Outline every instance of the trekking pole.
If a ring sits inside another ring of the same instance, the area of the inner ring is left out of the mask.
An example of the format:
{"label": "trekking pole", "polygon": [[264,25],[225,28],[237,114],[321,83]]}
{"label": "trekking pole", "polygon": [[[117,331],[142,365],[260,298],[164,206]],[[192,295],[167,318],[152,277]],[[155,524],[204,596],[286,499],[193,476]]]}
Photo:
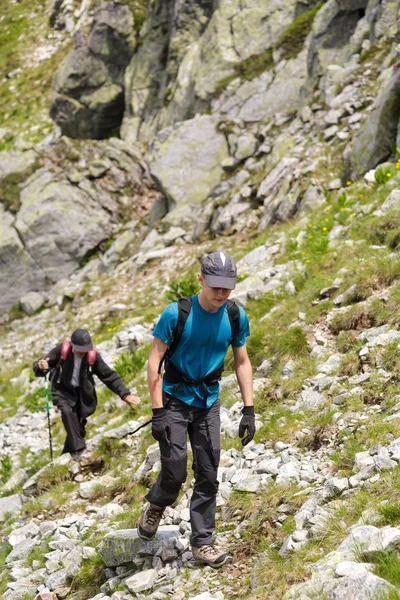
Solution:
{"label": "trekking pole", "polygon": [[44,376],[45,378],[45,386],[46,406],[47,416],[49,433],[49,437],[50,455],[51,461],[53,461],[53,457],[52,438],[51,432],[50,413],[49,397],[47,373],[46,372]]}

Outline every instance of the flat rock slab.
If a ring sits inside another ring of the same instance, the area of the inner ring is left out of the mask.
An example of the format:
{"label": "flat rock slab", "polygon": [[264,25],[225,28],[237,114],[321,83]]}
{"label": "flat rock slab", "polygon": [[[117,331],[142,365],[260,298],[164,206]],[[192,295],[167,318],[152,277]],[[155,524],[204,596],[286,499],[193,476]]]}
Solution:
{"label": "flat rock slab", "polygon": [[181,537],[180,531],[178,526],[170,525],[166,525],[159,528],[154,538],[149,541],[145,541],[140,538],[137,533],[137,529],[120,530],[107,534],[103,540],[103,543],[99,551],[101,557],[106,566],[116,566],[131,562],[138,556],[154,555],[158,548],[161,542]]}

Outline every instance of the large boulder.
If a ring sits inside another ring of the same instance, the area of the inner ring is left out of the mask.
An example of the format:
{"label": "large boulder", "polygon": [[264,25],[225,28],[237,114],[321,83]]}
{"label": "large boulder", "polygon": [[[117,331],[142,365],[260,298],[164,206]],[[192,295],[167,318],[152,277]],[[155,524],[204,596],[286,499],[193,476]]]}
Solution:
{"label": "large boulder", "polygon": [[66,182],[58,182],[50,172],[41,169],[21,192],[21,208],[17,216],[15,226],[29,254],[40,267],[48,278],[54,282],[69,275],[78,267],[80,262],[87,252],[92,249],[111,234],[109,215],[95,200],[82,190]]}
{"label": "large boulder", "polygon": [[133,17],[128,7],[110,2],[99,4],[95,11],[91,31],[85,43],[80,35],[76,38],[75,47],[62,62],[54,78],[50,114],[59,126],[64,134],[74,138],[102,138],[108,136],[113,129],[121,124],[124,110],[124,94],[123,83],[124,73],[136,46]]}
{"label": "large boulder", "polygon": [[168,200],[170,210],[178,206],[198,204],[205,200],[212,190],[219,182],[223,173],[221,162],[229,156],[228,144],[224,135],[217,130],[218,118],[207,115],[203,115],[176,125],[159,133],[152,147],[149,159],[151,173]]}
{"label": "large boulder", "polygon": [[394,70],[390,68],[383,73],[379,93],[372,110],[356,133],[351,143],[346,149],[344,159],[348,178],[353,181],[388,158],[396,144],[396,138],[398,130],[400,115],[400,70]]}

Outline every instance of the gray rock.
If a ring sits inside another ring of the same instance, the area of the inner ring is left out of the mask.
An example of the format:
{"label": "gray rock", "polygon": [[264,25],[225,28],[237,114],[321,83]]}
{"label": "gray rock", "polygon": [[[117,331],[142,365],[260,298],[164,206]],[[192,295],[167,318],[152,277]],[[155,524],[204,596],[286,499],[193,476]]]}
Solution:
{"label": "gray rock", "polygon": [[31,315],[40,309],[44,305],[45,301],[45,297],[41,293],[31,291],[33,292],[29,292],[20,298],[20,302],[21,308],[27,315]]}
{"label": "gray rock", "polygon": [[380,77],[379,93],[375,101],[373,110],[369,113],[346,150],[345,155],[345,165],[348,177],[353,181],[388,158],[392,152],[391,148],[396,136],[400,112],[400,71],[389,68],[385,73],[384,77]]}
{"label": "gray rock", "polygon": [[82,39],[76,39],[75,47],[61,64],[54,78],[50,114],[65,135],[76,138],[102,138],[109,134],[111,130],[121,124],[124,107],[123,81],[124,71],[129,62],[136,45],[134,31],[133,17],[128,7],[110,2],[106,2],[97,6],[94,12],[92,27],[86,45],[78,46]]}
{"label": "gray rock", "polygon": [[8,513],[14,514],[18,513],[21,509],[23,505],[25,499],[23,495],[19,494],[12,494],[14,495],[6,496],[0,498],[0,522],[5,520],[5,515]]}
{"label": "gray rock", "polygon": [[[192,205],[202,203],[221,179],[222,171],[221,164],[224,158],[228,158],[228,148],[225,136],[216,129],[218,119],[207,115],[203,115],[176,125],[172,128],[160,132],[153,143],[149,157],[150,169],[152,175],[168,200],[170,209],[184,205]],[[190,172],[190,177],[185,176]]]}
{"label": "gray rock", "polygon": [[116,566],[131,562],[137,556],[154,554],[158,545],[163,541],[178,538],[180,537],[179,527],[172,525],[158,527],[158,531],[154,539],[150,541],[143,541],[138,537],[136,529],[118,531],[107,534],[99,551],[100,555],[106,566]]}
{"label": "gray rock", "polygon": [[331,374],[335,372],[336,372],[340,365],[341,359],[342,358],[338,355],[333,355],[329,356],[328,360],[323,363],[319,364],[317,367],[317,371],[320,373]]}
{"label": "gray rock", "polygon": [[15,545],[13,549],[8,555],[6,559],[6,564],[9,564],[18,560],[26,558],[33,549],[39,543],[37,539],[25,539]]}
{"label": "gray rock", "polygon": [[148,569],[134,575],[125,579],[124,582],[130,592],[137,594],[136,593],[147,590],[152,588],[158,576],[158,571],[155,569]]}
{"label": "gray rock", "polygon": [[380,210],[384,213],[388,212],[391,210],[398,210],[400,207],[400,190],[396,189],[394,189],[388,196],[382,205]]}

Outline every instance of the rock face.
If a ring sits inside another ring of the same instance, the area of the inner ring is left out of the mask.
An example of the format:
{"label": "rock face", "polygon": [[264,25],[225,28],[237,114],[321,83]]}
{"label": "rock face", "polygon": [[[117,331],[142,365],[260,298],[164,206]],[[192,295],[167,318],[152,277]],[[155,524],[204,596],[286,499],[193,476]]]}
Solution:
{"label": "rock face", "polygon": [[364,15],[369,0],[329,0],[318,13],[313,24],[308,61],[309,75],[314,79],[321,75],[329,64],[340,64],[349,59],[350,55],[354,50],[351,44],[352,38]]}
{"label": "rock face", "polygon": [[354,180],[389,157],[396,143],[400,114],[400,70],[387,69],[382,76],[382,84],[380,93],[377,98],[373,109],[370,114],[365,120],[359,130],[355,135],[352,142],[346,150],[345,157],[345,163],[349,178]]}
{"label": "rock face", "polygon": [[72,51],[61,64],[54,79],[50,115],[60,127],[63,133],[74,138],[102,138],[110,134],[111,130],[121,124],[124,108],[123,78],[125,69],[133,53],[136,43],[135,39],[133,17],[128,7],[109,2],[99,5],[95,11],[92,28],[86,43],[79,36]]}
{"label": "rock face", "polygon": [[[158,0],[152,9],[141,32],[142,43],[127,70],[125,84],[127,97],[126,126],[132,139],[149,140],[155,132],[178,121],[191,118],[198,112],[207,108],[222,82],[228,77],[234,77],[236,68],[244,62],[262,54],[276,45],[284,31],[298,14],[315,6],[317,2],[307,2],[307,7],[294,0],[279,2],[247,0],[239,4],[225,0],[216,4],[208,1],[162,2]],[[260,93],[264,92],[260,83]]]}
{"label": "rock face", "polygon": [[[70,275],[79,265],[83,257],[95,248],[113,232],[121,215],[131,213],[130,206],[137,215],[151,205],[151,192],[147,201],[143,201],[142,195],[147,194],[151,185],[147,178],[147,168],[139,151],[118,139],[111,139],[106,142],[85,143],[84,147],[73,148],[73,143],[65,140],[54,144],[38,146],[33,150],[22,154],[8,152],[0,153],[0,187],[8,193],[7,202],[0,203],[0,260],[2,275],[0,282],[0,314],[12,307],[28,292],[44,290],[52,283]],[[11,176],[20,182],[11,188],[5,185]],[[119,189],[125,189],[130,196],[121,195]],[[78,166],[76,160],[77,154],[80,158]]]}
{"label": "rock face", "polygon": [[149,157],[151,173],[168,200],[170,209],[185,204],[197,204],[206,199],[210,192],[220,180],[223,171],[221,165],[222,161],[229,156],[228,147],[225,136],[217,131],[216,127],[218,122],[215,117],[205,115],[178,124],[173,128],[162,131],[157,137]]}

